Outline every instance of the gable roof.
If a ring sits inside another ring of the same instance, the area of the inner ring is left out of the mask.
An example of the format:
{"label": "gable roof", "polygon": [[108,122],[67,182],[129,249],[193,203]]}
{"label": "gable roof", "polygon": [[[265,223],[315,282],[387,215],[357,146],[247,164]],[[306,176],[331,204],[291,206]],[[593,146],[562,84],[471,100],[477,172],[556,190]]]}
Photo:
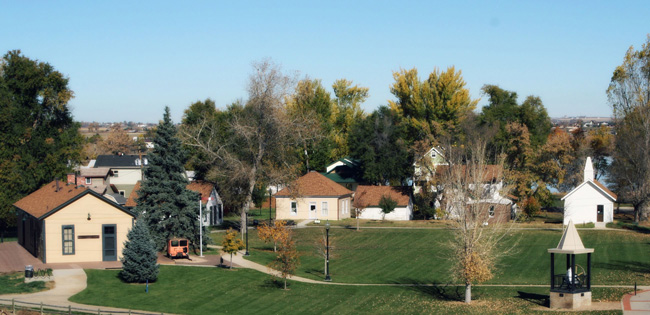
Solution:
{"label": "gable roof", "polygon": [[[481,172],[483,177],[481,181],[485,183],[500,181],[503,173],[503,167],[500,165],[484,165]],[[438,165],[435,169],[435,176],[443,176],[449,172],[460,172],[468,177],[471,175],[468,171],[466,165],[455,165],[451,166],[447,165]]]}
{"label": "gable roof", "polygon": [[200,194],[201,194],[201,200],[203,204],[206,204],[213,190],[214,188],[215,190],[214,184],[204,181],[192,181],[185,187],[188,189],[196,192]]}
{"label": "gable roof", "polygon": [[96,197],[125,212],[130,215],[134,216],[133,214],[115,203],[86,187],[82,186],[68,185],[58,181],[58,188],[56,180],[49,183],[27,196],[14,203],[14,206],[39,219],[43,219],[54,213],[69,204],[86,195],[91,194]]}
{"label": "gable roof", "polygon": [[575,192],[581,189],[586,185],[588,185],[598,191],[606,197],[612,201],[616,201],[617,199],[617,195],[610,190],[604,185],[598,181],[596,180],[589,180],[584,182],[572,190],[563,197],[562,196],[561,200],[565,200],[567,198]]}
{"label": "gable roof", "polygon": [[[188,189],[202,194],[202,203],[206,204],[210,196],[213,188],[214,190],[214,185],[208,182],[202,181],[195,181],[190,183],[185,187]],[[138,192],[141,186],[141,181],[138,181],[134,187],[125,204],[126,207],[134,207],[138,205],[136,201],[138,197]]]}
{"label": "gable roof", "polygon": [[138,192],[140,188],[141,184],[141,181],[137,181],[136,184],[130,194],[128,199],[126,201],[125,206],[128,207],[135,207],[137,204],[136,200],[138,197]]}
{"label": "gable roof", "polygon": [[290,187],[285,187],[274,195],[277,197],[287,197],[295,195],[296,192],[298,196],[341,196],[351,194],[353,193],[351,191],[328,178],[318,172],[312,171],[297,179],[294,186],[297,191],[292,191]]}
{"label": "gable roof", "polygon": [[146,157],[146,155],[141,156],[144,161],[144,165],[140,165],[140,155],[99,155],[96,160],[93,168],[106,167],[129,167],[138,168],[144,166],[148,164]]}
{"label": "gable roof", "polygon": [[396,201],[398,206],[407,206],[409,203],[411,192],[410,187],[392,186],[369,186],[362,185],[358,186],[354,196],[355,200],[359,202],[359,204],[364,204],[368,206],[378,206],[382,196],[387,196]]}

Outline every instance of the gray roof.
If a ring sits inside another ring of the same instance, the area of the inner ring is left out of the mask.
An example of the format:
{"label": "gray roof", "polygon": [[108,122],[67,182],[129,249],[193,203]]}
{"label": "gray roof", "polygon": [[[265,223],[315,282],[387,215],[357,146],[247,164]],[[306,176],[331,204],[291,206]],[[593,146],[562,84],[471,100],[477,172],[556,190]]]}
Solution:
{"label": "gray roof", "polygon": [[[94,168],[105,167],[113,168],[118,167],[131,167],[136,168],[141,167],[140,162],[140,155],[99,155],[96,160]],[[146,166],[148,164],[147,160],[146,155],[143,155],[142,158],[144,162],[142,166]]]}

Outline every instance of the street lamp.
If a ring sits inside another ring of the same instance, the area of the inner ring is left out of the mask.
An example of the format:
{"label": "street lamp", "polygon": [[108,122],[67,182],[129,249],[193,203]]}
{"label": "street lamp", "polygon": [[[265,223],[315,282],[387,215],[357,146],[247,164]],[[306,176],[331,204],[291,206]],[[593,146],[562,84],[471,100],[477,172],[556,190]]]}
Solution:
{"label": "street lamp", "polygon": [[202,221],[203,223],[202,216],[202,195],[203,194],[199,193],[199,217],[200,235],[200,257],[203,257],[202,246],[202,234],[203,226]]}
{"label": "street lamp", "polygon": [[245,214],[245,225],[244,227],[246,239],[246,251],[244,255],[245,256],[249,256],[248,241],[248,211],[246,211]]}
{"label": "street lamp", "polygon": [[272,191],[270,187],[269,190],[269,225],[270,225],[272,221],[271,214],[271,208],[272,204],[271,206],[272,198]]}
{"label": "street lamp", "polygon": [[326,275],[324,281],[331,281],[331,278],[329,272],[329,236],[330,224],[328,219],[325,226],[326,230]]}

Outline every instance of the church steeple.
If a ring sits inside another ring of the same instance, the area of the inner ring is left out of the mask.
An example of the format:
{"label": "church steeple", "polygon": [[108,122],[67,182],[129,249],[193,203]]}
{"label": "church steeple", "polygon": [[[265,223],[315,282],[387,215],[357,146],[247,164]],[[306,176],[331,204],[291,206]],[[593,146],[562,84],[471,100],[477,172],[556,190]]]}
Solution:
{"label": "church steeple", "polygon": [[592,162],[591,157],[587,157],[585,166],[584,171],[584,177],[583,182],[585,182],[590,180],[594,180],[594,171]]}

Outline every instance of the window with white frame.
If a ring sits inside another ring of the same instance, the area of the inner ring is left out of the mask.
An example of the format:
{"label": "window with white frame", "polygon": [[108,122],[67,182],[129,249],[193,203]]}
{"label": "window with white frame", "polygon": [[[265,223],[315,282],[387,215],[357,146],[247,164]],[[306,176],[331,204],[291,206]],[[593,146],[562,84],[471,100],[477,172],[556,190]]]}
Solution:
{"label": "window with white frame", "polygon": [[495,213],[495,206],[491,205],[489,208],[489,215],[490,217],[494,217]]}
{"label": "window with white frame", "polygon": [[297,213],[297,203],[296,201],[292,201],[291,204],[291,215],[296,215]]}
{"label": "window with white frame", "polygon": [[85,184],[88,185],[92,184],[92,179],[88,177],[86,177],[85,180]]}
{"label": "window with white frame", "polygon": [[112,173],[113,173],[113,177],[119,177],[119,171],[117,170],[113,170]]}
{"label": "window with white frame", "polygon": [[328,202],[322,202],[321,211],[322,209],[322,215],[326,217],[327,215],[328,217]]}

